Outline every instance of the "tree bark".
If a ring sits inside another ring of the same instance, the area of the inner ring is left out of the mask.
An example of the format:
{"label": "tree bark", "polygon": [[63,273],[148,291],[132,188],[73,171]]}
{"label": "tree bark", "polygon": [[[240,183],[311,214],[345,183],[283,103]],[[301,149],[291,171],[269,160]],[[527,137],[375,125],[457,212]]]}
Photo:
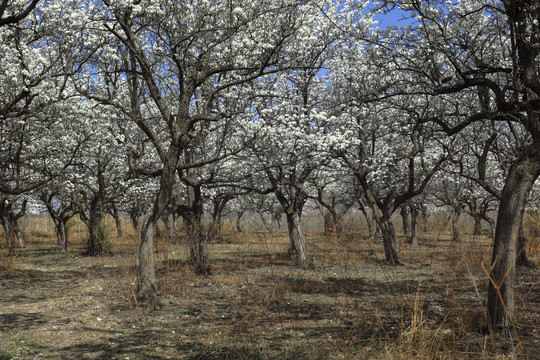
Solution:
{"label": "tree bark", "polygon": [[[168,237],[171,241],[174,244],[178,244],[179,239],[178,226],[178,216],[176,212],[173,212],[172,215],[162,216],[162,220]],[[172,221],[169,220],[169,218],[172,218]]]}
{"label": "tree bark", "polygon": [[58,242],[58,250],[64,252],[68,251],[68,244],[66,232],[65,223],[64,221],[55,219],[53,217],[53,220],[55,224],[56,233]]}
{"label": "tree bark", "polygon": [[458,206],[454,206],[453,209],[452,217],[451,221],[452,231],[452,241],[456,242],[460,241],[460,236],[458,224],[460,215],[461,215],[461,208]]}
{"label": "tree bark", "polygon": [[121,219],[115,204],[112,204],[111,209],[111,214],[113,217],[115,221],[115,225],[117,230],[117,235],[118,239],[121,239],[123,236],[123,232],[122,228]]}
{"label": "tree bark", "polygon": [[96,208],[93,212],[91,209],[88,223],[89,237],[87,247],[87,254],[91,256],[100,256],[104,254],[105,248],[104,249],[105,235],[103,225],[103,215],[100,210]]}
{"label": "tree bark", "polygon": [[307,256],[307,252],[304,239],[303,232],[301,225],[301,211],[294,211],[286,214],[287,221],[290,240],[291,242],[291,251],[296,260],[297,266],[303,269],[306,269],[312,266],[310,261]]}
{"label": "tree bark", "polygon": [[2,224],[4,229],[8,250],[8,254],[10,257],[15,255],[14,243],[15,235],[14,231],[11,227],[9,220],[4,216],[2,216]]}
{"label": "tree bark", "polygon": [[241,219],[244,212],[245,211],[238,211],[237,214],[236,218],[236,222],[235,227],[237,232],[241,232],[243,231],[241,225]]}
{"label": "tree bark", "polygon": [[368,228],[368,232],[369,238],[373,240],[374,238],[373,226],[372,221],[368,216],[365,206],[360,202],[359,203],[359,208],[362,213],[364,217]]}
{"label": "tree bark", "polygon": [[208,247],[208,239],[206,235],[202,224],[203,208],[201,189],[201,183],[196,186],[188,186],[188,197],[189,205],[182,215],[187,221],[187,226],[190,245],[190,255],[188,260],[196,274],[203,275],[211,275],[211,268]]}
{"label": "tree bark", "polygon": [[527,254],[526,247],[527,243],[527,239],[524,233],[523,228],[522,226],[519,235],[517,249],[516,261],[516,265],[519,267],[527,267],[532,266],[532,264],[529,260]]}
{"label": "tree bark", "polygon": [[390,218],[385,216],[378,221],[379,228],[380,228],[383,240],[383,244],[385,253],[386,261],[394,265],[402,265],[398,258],[397,252],[399,251],[399,242],[395,228]]}
{"label": "tree bark", "polygon": [[424,233],[428,233],[429,231],[428,219],[429,215],[427,207],[425,204],[423,204],[420,209],[421,209],[422,218],[423,222],[423,231]]}
{"label": "tree bark", "polygon": [[195,273],[201,275],[211,275],[211,268],[207,241],[207,237],[202,225],[199,221],[191,225],[190,238],[190,254],[189,261],[191,264]]}
{"label": "tree bark", "polygon": [[411,233],[410,237],[409,244],[413,246],[417,246],[418,244],[418,234],[417,236],[418,230],[417,232],[418,224],[418,211],[416,207],[412,205],[411,212]]}
{"label": "tree bark", "polygon": [[515,322],[515,309],[513,288],[515,280],[516,251],[526,203],[533,184],[540,174],[540,140],[535,140],[522,154],[511,167],[503,189],[498,213],[490,274],[490,280],[488,294],[488,312],[490,323],[493,328],[500,326],[508,326]]}
{"label": "tree bark", "polygon": [[160,188],[152,206],[148,212],[148,215],[144,218],[141,230],[141,237],[139,249],[138,290],[138,295],[145,299],[147,306],[155,310],[162,307],[159,297],[155,274],[154,257],[153,251],[154,249],[154,229],[158,220],[167,208],[171,200],[173,193],[173,189],[176,184],[176,169],[180,153],[180,143],[179,139],[173,139],[168,149],[165,159],[163,159],[163,168],[160,180]]}
{"label": "tree bark", "polygon": [[335,231],[335,227],[334,218],[330,211],[326,211],[323,216],[324,228],[324,234],[327,236],[333,235]]}
{"label": "tree bark", "polygon": [[390,218],[391,214],[388,209],[381,209],[374,195],[367,185],[363,186],[366,198],[365,198],[372,210],[373,216],[376,222],[377,227],[380,231],[382,236],[386,260],[393,265],[402,265],[398,258],[397,252],[399,251],[399,243],[395,228]]}
{"label": "tree bark", "polygon": [[481,235],[482,231],[482,227],[481,224],[482,218],[478,216],[473,216],[474,222],[474,224],[473,235],[478,236],[476,235]]}
{"label": "tree bark", "polygon": [[24,248],[25,246],[25,242],[23,234],[21,230],[17,219],[15,219],[11,225],[11,227],[14,232],[15,238],[17,241],[18,247],[20,248]]}
{"label": "tree bark", "polygon": [[153,208],[149,210],[150,214],[143,221],[141,232],[141,240],[139,248],[138,287],[138,293],[145,301],[147,306],[155,310],[161,307],[161,302],[160,304],[155,274],[153,246],[154,229],[157,219],[156,214],[158,209]]}
{"label": "tree bark", "polygon": [[400,207],[400,213],[402,220],[403,231],[403,235],[406,237],[409,237],[409,219],[408,221],[409,212],[406,204],[405,204]]}

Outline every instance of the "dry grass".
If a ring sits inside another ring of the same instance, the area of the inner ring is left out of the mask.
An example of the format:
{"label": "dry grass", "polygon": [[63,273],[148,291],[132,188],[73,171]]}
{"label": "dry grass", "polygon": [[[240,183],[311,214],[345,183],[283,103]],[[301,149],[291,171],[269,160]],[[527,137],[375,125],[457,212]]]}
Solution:
{"label": "dry grass", "polygon": [[[145,313],[134,300],[138,243],[136,232],[124,223],[124,238],[117,239],[113,222],[106,224],[106,233],[113,255],[97,258],[82,256],[87,236],[84,227],[77,223],[70,228],[71,246],[69,253],[56,253],[54,235],[44,219],[28,218],[24,225],[29,243],[26,249],[19,249],[11,265],[0,267],[0,359],[322,359],[495,359],[534,358],[540,351],[538,269],[519,269],[516,304],[519,310],[518,331],[526,353],[520,354],[516,342],[509,342],[499,335],[486,333],[485,297],[488,282],[480,264],[491,254],[490,241],[483,237],[463,236],[461,243],[452,243],[444,230],[421,235],[418,248],[403,244],[400,256],[407,265],[398,267],[386,266],[379,238],[373,242],[364,235],[355,233],[336,238],[325,237],[318,231],[307,232],[308,249],[317,265],[315,269],[304,271],[296,269],[286,254],[288,243],[285,233],[253,231],[242,233],[226,232],[223,240],[210,246],[214,274],[207,277],[195,276],[186,264],[187,252],[185,244],[174,245],[159,237],[156,243],[156,259],[164,309],[153,313]],[[529,241],[530,256],[537,264],[540,255],[538,237]],[[0,265],[8,259],[6,249],[0,249]]]}

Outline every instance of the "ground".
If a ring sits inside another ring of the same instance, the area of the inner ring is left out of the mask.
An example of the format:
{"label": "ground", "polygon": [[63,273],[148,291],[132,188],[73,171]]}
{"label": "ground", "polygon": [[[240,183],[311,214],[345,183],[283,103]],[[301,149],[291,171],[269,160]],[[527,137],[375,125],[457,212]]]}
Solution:
{"label": "ground", "polygon": [[[30,238],[26,248],[17,250],[16,258],[9,259],[5,248],[0,251],[0,359],[346,359],[506,359],[515,358],[534,359],[540,352],[540,270],[532,268],[519,269],[516,296],[519,315],[511,340],[504,334],[486,332],[486,302],[487,278],[482,266],[490,256],[490,241],[484,237],[464,236],[460,243],[452,243],[447,235],[423,234],[418,247],[411,247],[402,239],[401,258],[405,265],[396,267],[384,264],[381,241],[357,234],[350,234],[339,239],[316,233],[307,233],[308,249],[316,265],[314,269],[298,270],[287,254],[287,239],[285,233],[251,232],[239,234],[225,234],[224,239],[211,245],[213,274],[204,278],[194,275],[186,263],[187,247],[160,239],[155,249],[163,308],[158,311],[146,311],[135,298],[137,240],[133,235],[111,244],[113,255],[95,258],[83,256],[84,240],[75,241],[67,254],[56,251],[52,233]],[[531,258],[537,262],[539,246],[537,241],[530,241]]]}

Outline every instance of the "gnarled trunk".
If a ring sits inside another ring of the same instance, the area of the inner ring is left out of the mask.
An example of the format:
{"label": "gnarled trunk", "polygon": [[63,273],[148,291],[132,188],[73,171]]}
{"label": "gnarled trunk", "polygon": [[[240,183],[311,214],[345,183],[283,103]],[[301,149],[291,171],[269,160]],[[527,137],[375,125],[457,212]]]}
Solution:
{"label": "gnarled trunk", "polygon": [[515,318],[514,293],[513,288],[515,280],[516,254],[519,236],[525,208],[531,188],[540,174],[540,140],[536,140],[532,145],[527,148],[510,169],[502,194],[498,213],[491,267],[488,295],[488,313],[490,321],[492,327],[501,326],[507,326],[514,322]]}
{"label": "gnarled trunk", "polygon": [[301,225],[301,210],[299,211],[293,211],[286,214],[287,221],[290,240],[291,242],[291,252],[295,259],[298,267],[305,269],[309,268],[311,265],[311,263],[307,256],[307,252],[304,239],[303,232]]}
{"label": "gnarled trunk", "polygon": [[385,253],[386,261],[394,265],[402,265],[398,258],[397,252],[399,251],[399,242],[395,228],[389,216],[385,216],[380,219],[377,222],[381,231],[382,236],[383,240],[383,245]]}

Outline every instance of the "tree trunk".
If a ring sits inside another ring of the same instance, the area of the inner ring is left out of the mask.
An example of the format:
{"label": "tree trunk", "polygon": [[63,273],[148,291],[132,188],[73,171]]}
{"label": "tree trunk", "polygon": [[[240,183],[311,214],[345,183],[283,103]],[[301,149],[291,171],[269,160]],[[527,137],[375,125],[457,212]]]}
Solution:
{"label": "tree trunk", "polygon": [[454,207],[451,221],[452,231],[452,241],[457,242],[460,240],[460,236],[458,224],[459,218],[461,214],[461,209],[456,207]]}
{"label": "tree trunk", "polygon": [[[171,214],[173,215],[168,216],[164,216],[161,218],[163,222],[167,236],[169,239],[174,244],[178,244],[179,237],[178,233],[178,229],[177,225],[178,221],[178,215],[175,213]],[[172,217],[172,222],[168,219]]]}
{"label": "tree trunk", "polygon": [[361,211],[366,221],[368,229],[368,232],[369,238],[373,240],[374,238],[373,226],[372,221],[368,216],[367,213],[365,206],[360,202],[359,204],[359,208]]}
{"label": "tree trunk", "polygon": [[372,210],[372,215],[376,222],[378,228],[382,234],[383,244],[386,260],[393,265],[402,265],[398,258],[397,252],[399,251],[399,243],[395,228],[391,220],[391,210],[387,209],[381,209],[373,193],[365,182],[363,185],[364,192],[368,203]]}
{"label": "tree trunk", "polygon": [[4,228],[5,235],[8,249],[8,254],[10,257],[15,255],[14,243],[15,235],[14,231],[13,230],[10,225],[9,220],[4,217],[2,219],[2,224]]}
{"label": "tree trunk", "polygon": [[414,205],[411,209],[411,233],[409,243],[413,246],[417,246],[418,244],[417,227],[418,229],[418,211],[417,209]]}
{"label": "tree trunk", "polygon": [[91,256],[100,256],[104,254],[105,248],[104,250],[105,235],[102,221],[104,216],[97,210],[91,212],[89,219],[88,228],[89,232],[89,236],[87,248],[87,254]]}
{"label": "tree trunk", "polygon": [[386,261],[394,265],[402,265],[398,258],[397,251],[399,251],[399,243],[396,231],[394,225],[389,217],[383,217],[378,222],[379,228],[380,228],[383,240],[383,245],[385,253]]}
{"label": "tree trunk", "polygon": [[212,241],[219,240],[221,236],[222,219],[222,215],[221,211],[217,211],[214,208],[214,212],[212,214],[212,223],[208,231],[208,240]]}
{"label": "tree trunk", "polygon": [[189,261],[195,273],[202,275],[211,275],[211,267],[209,258],[208,243],[208,239],[206,235],[202,224],[203,212],[203,207],[201,189],[201,185],[199,184],[196,186],[188,186],[189,198],[189,210],[182,214],[187,221],[187,226],[190,245],[190,252]]}
{"label": "tree trunk", "polygon": [[498,213],[491,266],[488,296],[488,312],[490,323],[493,328],[500,326],[504,327],[514,323],[515,317],[514,292],[513,287],[515,279],[516,251],[525,208],[532,187],[540,172],[540,141],[536,140],[523,153],[511,167],[503,189]]}
{"label": "tree trunk", "polygon": [[473,216],[474,222],[474,224],[473,235],[478,236],[476,235],[481,235],[482,231],[481,221],[482,221],[481,217],[479,216]]}
{"label": "tree trunk", "polygon": [[301,211],[295,211],[287,214],[286,213],[289,235],[291,243],[291,251],[296,260],[297,266],[303,269],[306,269],[312,266],[310,261],[307,256],[307,252],[304,240],[303,231],[301,225]]}
{"label": "tree trunk", "polygon": [[115,221],[115,223],[117,231],[117,235],[118,239],[121,239],[123,236],[123,232],[122,228],[121,219],[117,209],[115,205],[113,205],[112,210],[112,215]]}
{"label": "tree trunk", "polygon": [[130,213],[130,217],[132,224],[133,227],[135,231],[137,231],[139,227],[139,215],[134,213]]}
{"label": "tree trunk", "polygon": [[409,222],[408,218],[409,212],[406,205],[405,204],[401,206],[400,210],[400,214],[402,218],[403,230],[403,234],[405,237],[409,237]]}
{"label": "tree trunk", "polygon": [[201,275],[211,275],[211,270],[207,240],[207,237],[200,221],[195,221],[195,224],[191,224],[190,239],[190,254],[189,261],[191,264],[195,273]]}
{"label": "tree trunk", "polygon": [[527,239],[524,234],[523,228],[521,228],[518,240],[517,250],[516,261],[516,265],[519,267],[528,267],[532,265],[527,256],[526,246],[527,244]]}
{"label": "tree trunk", "polygon": [[427,207],[424,203],[421,207],[421,211],[423,223],[423,231],[424,233],[428,233],[429,232],[428,221],[429,214],[428,213]]}
{"label": "tree trunk", "polygon": [[58,243],[58,247],[59,251],[63,251],[64,252],[68,250],[68,245],[66,231],[65,226],[65,222],[61,220],[55,219],[53,218],[55,225],[56,232]]}
{"label": "tree trunk", "polygon": [[25,242],[23,234],[18,223],[18,219],[14,219],[12,224],[11,226],[14,232],[15,238],[17,241],[19,249],[20,248],[24,248],[25,246]]}
{"label": "tree trunk", "polygon": [[139,263],[138,274],[139,279],[138,292],[150,308],[156,309],[161,307],[161,302],[160,304],[155,275],[154,258],[153,247],[154,229],[157,219],[156,214],[158,209],[153,208],[150,210],[150,214],[143,221],[141,232],[141,240],[139,248]]}
{"label": "tree trunk", "polygon": [[243,231],[241,225],[241,219],[244,212],[242,211],[238,211],[237,214],[235,227],[237,232],[241,232]]}
{"label": "tree trunk", "polygon": [[335,226],[334,219],[332,215],[329,211],[326,211],[323,216],[324,226],[324,234],[327,236],[334,234]]}

